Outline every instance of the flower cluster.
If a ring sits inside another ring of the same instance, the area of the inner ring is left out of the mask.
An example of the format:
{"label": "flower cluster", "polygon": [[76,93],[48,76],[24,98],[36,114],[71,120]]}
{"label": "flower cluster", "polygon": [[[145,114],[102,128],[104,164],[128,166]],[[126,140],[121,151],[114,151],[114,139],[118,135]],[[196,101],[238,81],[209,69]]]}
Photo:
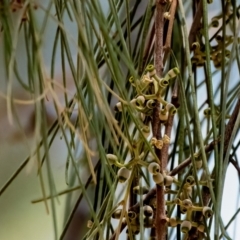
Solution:
{"label": "flower cluster", "polygon": [[[164,78],[159,78],[156,73],[155,67],[152,65],[148,65],[143,76],[142,76],[140,80],[133,78],[135,77],[130,77],[129,81],[136,90],[137,94],[130,102],[130,103],[138,112],[142,114],[144,120],[144,116],[151,116],[154,108],[156,107],[156,103],[160,101],[162,108],[160,111],[159,117],[161,121],[167,121],[169,114],[175,114],[177,110],[173,104],[167,102],[162,98],[162,94],[163,94],[166,87],[168,86],[171,79],[176,77],[179,73],[178,68],[174,68],[169,71]],[[122,103],[118,102],[115,107],[115,110],[121,112],[122,110]]]}
{"label": "flower cluster", "polygon": [[[166,202],[166,205],[180,205],[181,213],[187,215],[184,220],[167,217],[168,226],[174,227],[180,224],[183,233],[187,233],[193,226],[198,228],[200,231],[204,231],[203,223],[193,222],[193,212],[200,211],[207,217],[212,216],[212,210],[207,207],[201,207],[196,203],[192,203],[192,195],[193,189],[196,184],[193,176],[188,176],[184,183],[180,183],[177,179],[170,175],[166,170],[162,170],[160,166],[160,161],[157,157],[151,158],[151,160],[147,161],[150,151],[143,145],[147,142],[149,146],[153,148],[162,149],[163,145],[170,143],[170,139],[166,134],[160,140],[155,137],[149,138],[151,133],[149,125],[146,124],[146,119],[151,116],[155,107],[161,106],[159,113],[159,119],[163,124],[167,121],[169,116],[175,114],[177,110],[174,105],[164,100],[162,96],[171,79],[175,78],[180,71],[176,68],[171,69],[163,78],[158,78],[154,65],[148,65],[143,75],[140,79],[135,79],[131,76],[129,80],[136,91],[136,95],[129,103],[136,111],[142,121],[141,130],[141,137],[131,140],[131,159],[127,162],[116,155],[110,153],[105,156],[109,165],[114,165],[119,168],[117,175],[119,183],[133,184],[128,182],[135,166],[141,167],[145,167],[154,183],[158,185],[163,186],[165,190],[165,194],[178,194],[174,200]],[[134,235],[139,233],[141,224],[145,228],[152,228],[154,225],[154,213],[156,210],[156,196],[152,196],[150,200],[138,208],[133,210],[125,210],[125,208],[118,209],[113,212],[112,218],[119,219],[128,225],[128,234]],[[149,189],[145,186],[136,185],[131,188],[133,194],[144,195],[148,193]],[[199,170],[202,166],[202,161],[200,155],[195,153],[195,168]],[[126,103],[118,102],[115,107],[115,111],[122,112]],[[180,187],[175,191],[170,188],[173,183]],[[205,185],[208,183],[199,181],[200,184]],[[142,134],[145,138],[143,142]]]}
{"label": "flower cluster", "polygon": [[[230,56],[230,52],[227,48],[233,41],[233,36],[225,36],[225,41],[223,41],[223,39],[221,35],[217,35],[215,38],[217,44],[213,46],[211,46],[210,58],[212,61],[215,67],[216,68],[220,68],[222,64],[222,61],[226,61],[227,62]],[[200,46],[199,42],[194,42],[192,46],[192,47],[194,54],[192,58],[191,59],[193,64],[197,66],[203,66],[206,60],[206,54],[204,49],[205,47],[204,46]],[[224,57],[222,52],[223,48],[225,49],[224,52]]]}

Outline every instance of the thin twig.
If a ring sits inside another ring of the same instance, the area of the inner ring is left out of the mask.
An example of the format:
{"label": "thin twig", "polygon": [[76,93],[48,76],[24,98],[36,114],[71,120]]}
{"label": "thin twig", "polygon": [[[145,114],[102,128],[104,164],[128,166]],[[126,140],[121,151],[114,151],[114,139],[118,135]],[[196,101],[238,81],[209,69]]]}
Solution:
{"label": "thin twig", "polygon": [[177,4],[177,0],[173,0],[172,5],[171,3],[170,14],[170,18],[168,27],[166,40],[164,48],[165,52],[164,59],[165,57],[165,60],[168,55],[170,50],[172,35],[173,26],[175,17],[176,8]]}
{"label": "thin twig", "polygon": [[201,27],[201,20],[203,12],[203,5],[202,0],[200,0],[200,2],[198,4],[196,13],[194,17],[193,23],[192,23],[189,35],[189,46],[191,47],[196,38],[197,33]]}
{"label": "thin twig", "polygon": [[231,162],[233,166],[234,166],[237,171],[239,176],[240,176],[240,168],[237,161],[231,157],[229,158],[229,162]]}

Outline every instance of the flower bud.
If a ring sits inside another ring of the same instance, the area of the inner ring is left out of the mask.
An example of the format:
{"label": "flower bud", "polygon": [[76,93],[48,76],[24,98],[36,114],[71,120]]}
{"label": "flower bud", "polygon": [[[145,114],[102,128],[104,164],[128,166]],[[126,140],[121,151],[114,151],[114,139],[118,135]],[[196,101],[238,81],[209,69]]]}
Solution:
{"label": "flower bud", "polygon": [[195,185],[195,181],[194,177],[190,175],[190,176],[187,177],[186,182],[187,183],[192,186],[193,185]]}
{"label": "flower bud", "polygon": [[146,125],[144,125],[141,129],[142,132],[146,139],[150,134],[150,127]]}
{"label": "flower bud", "polygon": [[162,78],[159,83],[159,85],[161,88],[165,88],[169,85],[169,81],[167,79],[163,78]]}
{"label": "flower bud", "polygon": [[144,75],[141,79],[142,83],[145,84],[149,84],[153,82],[153,80],[151,78],[150,79],[148,75]]}
{"label": "flower bud", "polygon": [[187,209],[191,208],[193,205],[191,200],[189,199],[184,199],[182,202],[182,206],[186,208]]}
{"label": "flower bud", "polygon": [[211,114],[211,108],[207,108],[205,109],[204,109],[203,113],[205,117],[209,117]]}
{"label": "flower bud", "polygon": [[165,107],[167,111],[168,111],[170,115],[175,115],[177,111],[176,107],[172,104],[170,103],[168,103]]}
{"label": "flower bud", "polygon": [[211,20],[211,26],[215,28],[217,28],[219,25],[219,21],[218,17],[213,17]]}
{"label": "flower bud", "polygon": [[110,165],[112,165],[116,163],[117,161],[118,163],[118,159],[116,155],[112,154],[107,154],[106,157]]}
{"label": "flower bud", "polygon": [[149,75],[150,77],[156,74],[156,71],[154,65],[151,65],[151,64],[147,66],[145,70],[149,72]]}
{"label": "flower bud", "polygon": [[129,83],[130,82],[132,86],[135,86],[135,80],[133,76],[132,75],[129,79]]}
{"label": "flower bud", "polygon": [[118,176],[119,182],[122,183],[126,181],[129,177],[130,175],[130,171],[125,167],[123,167],[119,169],[117,174]]}
{"label": "flower bud", "polygon": [[153,210],[151,206],[147,205],[146,205],[144,206],[143,207],[143,214],[147,217],[149,217],[153,215]]}
{"label": "flower bud", "polygon": [[170,186],[173,182],[173,177],[168,175],[167,174],[164,178],[164,185],[166,186]]}
{"label": "flower bud", "polygon": [[163,109],[162,109],[159,114],[159,119],[164,122],[168,120],[169,112]]}
{"label": "flower bud", "polygon": [[204,206],[202,212],[205,217],[208,218],[212,217],[213,213],[212,209],[210,207],[206,206]]}
{"label": "flower bud", "polygon": [[149,173],[154,174],[152,175],[159,173],[160,171],[160,165],[158,163],[154,162],[153,162],[148,165],[148,169]]}
{"label": "flower bud", "polygon": [[164,178],[162,174],[158,172],[157,174],[152,175],[153,179],[154,182],[159,185],[163,185],[164,181]]}
{"label": "flower bud", "polygon": [[141,95],[137,97],[136,100],[136,106],[140,106],[141,107],[144,105],[145,101],[145,97]]}
{"label": "flower bud", "polygon": [[191,230],[192,226],[192,225],[190,221],[183,221],[181,225],[181,230],[183,233],[187,233]]}
{"label": "flower bud", "polygon": [[149,99],[151,100],[148,100],[146,104],[147,108],[152,109],[156,106],[156,101],[153,99]]}
{"label": "flower bud", "polygon": [[168,81],[168,80],[173,78],[177,76],[180,72],[178,68],[176,67],[172,69],[168,71],[168,72],[164,78]]}
{"label": "flower bud", "polygon": [[176,218],[170,218],[169,221],[169,226],[174,227],[176,227],[178,224],[178,220],[177,222]]}

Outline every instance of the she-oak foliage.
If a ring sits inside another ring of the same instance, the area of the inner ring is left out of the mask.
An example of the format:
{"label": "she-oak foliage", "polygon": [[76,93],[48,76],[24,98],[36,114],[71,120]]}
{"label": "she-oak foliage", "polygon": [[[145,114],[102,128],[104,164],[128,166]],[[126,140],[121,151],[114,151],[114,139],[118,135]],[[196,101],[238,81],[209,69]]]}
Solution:
{"label": "she-oak foliage", "polygon": [[[66,1],[62,0],[45,3],[23,0],[0,1],[0,20],[1,28],[0,37],[4,44],[4,55],[7,91],[3,95],[6,100],[9,121],[14,123],[18,116],[16,112],[17,104],[31,104],[34,108],[35,117],[34,121],[35,145],[33,150],[1,188],[1,196],[25,167],[32,157],[36,156],[43,198],[32,202],[44,202],[48,212],[50,202],[55,239],[66,239],[74,214],[82,200],[86,201],[89,214],[87,228],[77,239],[157,239],[234,239],[233,234],[228,232],[228,228],[237,217],[239,209],[236,209],[232,219],[227,223],[221,212],[224,193],[223,188],[228,167],[233,165],[239,177],[240,170],[237,152],[239,144],[238,130],[240,121],[239,78],[240,61],[239,56],[239,9],[238,2],[233,0],[211,1],[202,0],[196,1],[167,0],[131,1]],[[54,140],[59,137],[59,132],[66,146],[67,152],[65,176],[67,189],[57,194],[55,190],[58,183],[54,179],[54,170],[49,153]],[[78,189],[78,196],[73,205],[70,196],[67,203],[63,229],[57,229],[56,195],[70,194]],[[22,78],[22,70],[18,68],[16,50],[20,34],[24,36],[26,68],[26,80]],[[47,69],[44,63],[44,44],[52,45],[51,63]],[[28,101],[16,99],[13,89],[14,81],[18,84],[24,94],[29,97]],[[49,101],[53,104],[56,117],[49,127],[46,106]],[[44,34],[49,23],[53,25],[54,38],[45,43]],[[82,177],[81,165],[84,161],[87,165],[89,178]],[[76,154],[77,145],[82,147],[81,154]],[[212,10],[212,6],[218,6],[217,12]],[[59,85],[62,90],[59,94],[56,90]],[[55,58],[60,52],[60,60]],[[74,93],[69,93],[70,85]],[[68,78],[73,80],[69,86]],[[61,65],[57,73],[57,64]],[[55,79],[61,75],[60,81]],[[47,172],[45,180],[43,172]],[[44,185],[48,185],[49,193]]]}

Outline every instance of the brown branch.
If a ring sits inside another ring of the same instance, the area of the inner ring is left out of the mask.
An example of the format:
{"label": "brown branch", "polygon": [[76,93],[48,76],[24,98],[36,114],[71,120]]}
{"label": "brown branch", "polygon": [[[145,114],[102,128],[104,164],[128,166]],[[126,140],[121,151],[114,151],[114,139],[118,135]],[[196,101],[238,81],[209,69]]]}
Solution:
{"label": "brown branch", "polygon": [[[182,162],[168,174],[171,176],[174,176],[180,172],[188,166],[191,162],[191,157],[190,157],[186,159]],[[215,145],[221,140],[219,139],[215,141],[213,141],[205,147],[205,152],[207,153],[211,152],[214,148],[214,144]]]}
{"label": "brown branch", "polygon": [[202,0],[200,0],[200,2],[198,4],[196,13],[194,17],[193,23],[192,23],[189,35],[189,45],[191,49],[193,43],[196,39],[196,37],[197,33],[201,27],[201,20],[203,12],[203,5]]}
{"label": "brown branch", "polygon": [[[159,77],[162,77],[163,67],[163,40],[164,18],[164,13],[166,2],[165,0],[157,0],[156,3],[155,27],[155,42],[154,57],[156,72]],[[164,240],[166,237],[166,226],[165,205],[164,186],[161,186],[157,185],[156,188],[156,201],[157,199],[156,214],[155,222],[156,234],[157,240]],[[160,160],[161,171],[166,168],[166,165],[161,161]],[[161,152],[157,151],[159,157],[160,155],[161,157]],[[160,131],[160,123],[158,123],[159,127],[158,127]],[[158,110],[153,111],[159,111],[159,107],[158,106]]]}
{"label": "brown branch", "polygon": [[164,48],[165,52],[164,58],[166,59],[166,57],[167,57],[170,50],[172,35],[173,26],[175,17],[176,8],[177,4],[177,0],[173,0],[172,5],[171,3],[170,14],[170,18],[168,28],[166,40]]}

